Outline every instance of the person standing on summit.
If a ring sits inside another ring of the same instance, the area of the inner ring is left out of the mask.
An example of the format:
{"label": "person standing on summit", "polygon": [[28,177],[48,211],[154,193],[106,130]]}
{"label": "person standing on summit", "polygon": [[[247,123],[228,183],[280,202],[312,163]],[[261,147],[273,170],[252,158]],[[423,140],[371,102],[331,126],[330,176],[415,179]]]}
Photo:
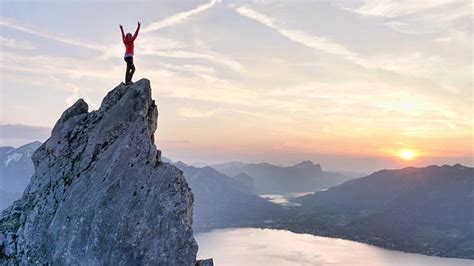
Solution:
{"label": "person standing on summit", "polygon": [[119,25],[121,30],[122,35],[122,39],[126,49],[124,56],[124,59],[127,64],[125,78],[125,83],[127,84],[131,84],[132,82],[132,78],[135,71],[135,67],[133,62],[134,50],[134,42],[138,35],[141,24],[142,23],[138,22],[138,25],[133,37],[131,33],[124,34],[123,26],[121,24]]}

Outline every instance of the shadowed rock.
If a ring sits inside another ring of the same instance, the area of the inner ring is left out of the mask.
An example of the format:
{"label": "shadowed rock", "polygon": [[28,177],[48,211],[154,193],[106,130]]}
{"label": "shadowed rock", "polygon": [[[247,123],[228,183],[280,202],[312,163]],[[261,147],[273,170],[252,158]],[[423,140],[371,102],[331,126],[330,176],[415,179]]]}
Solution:
{"label": "shadowed rock", "polygon": [[202,260],[199,260],[196,262],[196,266],[212,266],[214,265],[213,260],[214,259],[206,259]]}
{"label": "shadowed rock", "polygon": [[142,264],[195,265],[197,246],[192,233],[193,196],[181,171],[169,164],[162,163],[152,137],[157,127],[157,107],[151,97],[150,81],[143,79],[130,86],[120,85],[106,95],[99,110],[88,112],[87,104],[81,99],[65,111],[54,127],[51,137],[32,155],[35,172],[21,199],[5,210],[0,219],[0,264],[106,265],[138,265]]}

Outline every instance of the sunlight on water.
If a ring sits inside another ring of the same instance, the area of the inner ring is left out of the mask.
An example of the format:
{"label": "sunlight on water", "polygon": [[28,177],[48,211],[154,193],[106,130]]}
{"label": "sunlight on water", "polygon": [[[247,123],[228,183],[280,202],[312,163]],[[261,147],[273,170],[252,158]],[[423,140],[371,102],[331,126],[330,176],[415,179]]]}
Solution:
{"label": "sunlight on water", "polygon": [[195,236],[199,246],[198,258],[213,258],[216,265],[398,265],[474,265],[474,260],[455,259],[434,257],[388,250],[352,241],[332,238],[314,236],[306,234],[298,234],[283,230],[246,228],[215,230],[208,233],[202,233]]}
{"label": "sunlight on water", "polygon": [[283,206],[300,206],[300,204],[295,202],[290,201],[294,198],[300,197],[309,194],[314,193],[312,192],[293,192],[295,193],[277,194],[267,194],[259,195],[260,197],[265,199],[271,202],[282,205]]}

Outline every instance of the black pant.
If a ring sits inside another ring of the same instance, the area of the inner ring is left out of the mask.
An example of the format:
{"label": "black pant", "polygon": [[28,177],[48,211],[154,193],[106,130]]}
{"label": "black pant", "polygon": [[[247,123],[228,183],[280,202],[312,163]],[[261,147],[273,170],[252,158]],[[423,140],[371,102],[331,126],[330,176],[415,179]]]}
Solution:
{"label": "black pant", "polygon": [[125,78],[125,82],[128,83],[132,80],[133,75],[135,71],[135,67],[133,61],[133,57],[128,57],[123,60],[125,60],[127,64]]}

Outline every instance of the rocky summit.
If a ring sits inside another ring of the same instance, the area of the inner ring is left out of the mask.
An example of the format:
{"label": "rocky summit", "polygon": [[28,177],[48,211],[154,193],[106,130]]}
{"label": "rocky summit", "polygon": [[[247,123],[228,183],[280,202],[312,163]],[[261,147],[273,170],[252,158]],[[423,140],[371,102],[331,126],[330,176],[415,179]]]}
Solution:
{"label": "rocky summit", "polygon": [[22,197],[11,206],[4,210],[0,219],[0,265],[29,265],[33,264],[78,265],[194,265],[196,261],[197,246],[192,233],[193,196],[181,171],[172,165],[160,162],[160,153],[154,143],[153,135],[157,127],[158,109],[151,97],[151,89],[149,80],[143,79],[131,85],[121,84],[107,94],[98,110],[89,112],[87,103],[80,99],[64,112],[54,127],[50,138],[37,149],[32,156],[35,172]]}

